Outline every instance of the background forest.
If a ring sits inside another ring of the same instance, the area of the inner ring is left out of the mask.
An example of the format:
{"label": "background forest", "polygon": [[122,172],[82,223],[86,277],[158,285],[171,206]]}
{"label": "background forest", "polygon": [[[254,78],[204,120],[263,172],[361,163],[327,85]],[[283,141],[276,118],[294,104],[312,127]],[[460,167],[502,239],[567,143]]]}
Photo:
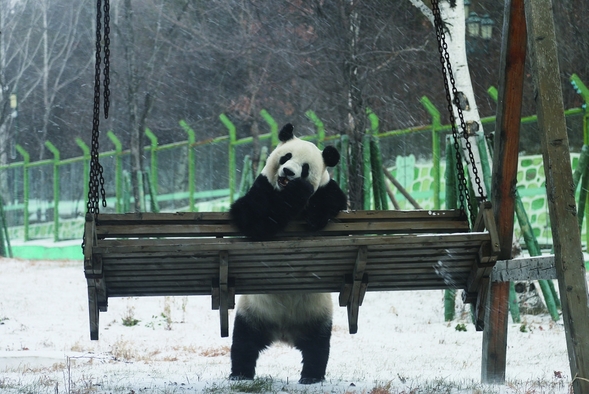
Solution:
{"label": "background forest", "polygon": [[[101,130],[114,130],[126,148],[144,145],[142,130],[149,126],[162,144],[185,139],[186,135],[178,123],[183,118],[196,132],[197,141],[227,134],[218,117],[223,112],[237,125],[239,137],[265,133],[267,126],[260,118],[259,111],[264,108],[281,124],[292,121],[300,134],[312,133],[313,125],[304,115],[307,110],[314,110],[324,123],[328,134],[347,134],[356,142],[366,128],[365,114],[367,106],[379,115],[381,131],[430,123],[430,119],[418,100],[426,94],[439,109],[446,108],[436,40],[432,25],[409,0],[267,0],[112,0],[111,5],[110,53],[111,108],[109,120],[101,120]],[[48,139],[59,147],[63,158],[81,155],[75,137],[91,142],[96,6],[95,0],[0,0],[0,165],[20,160],[13,147],[18,143],[32,153],[31,161],[50,156],[43,143]],[[576,73],[585,81],[589,81],[589,32],[585,19],[589,12],[589,3],[583,0],[554,1],[561,72],[565,97],[565,108],[578,107],[583,103],[567,82],[571,74]],[[480,15],[488,14],[495,24],[491,40],[468,42],[471,75],[481,116],[494,115],[495,105],[486,92],[488,87],[497,85],[504,3],[491,0],[472,0],[471,9]],[[527,74],[522,116],[535,113],[531,77]],[[523,135],[521,145],[539,145],[534,136]],[[259,144],[253,143],[252,156],[259,154]]]}

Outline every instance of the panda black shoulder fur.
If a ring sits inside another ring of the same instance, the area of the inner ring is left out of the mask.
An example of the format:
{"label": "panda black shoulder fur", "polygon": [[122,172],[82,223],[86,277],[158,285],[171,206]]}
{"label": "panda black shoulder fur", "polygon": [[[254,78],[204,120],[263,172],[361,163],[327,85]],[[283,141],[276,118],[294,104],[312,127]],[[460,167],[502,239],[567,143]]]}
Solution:
{"label": "panda black shoulder fur", "polygon": [[331,179],[326,167],[334,167],[339,162],[340,156],[336,148],[328,145],[322,152],[313,143],[299,139],[293,135],[293,126],[287,123],[279,133],[280,143],[268,157],[265,166],[249,191],[232,205],[230,212],[233,221],[243,234],[255,240],[268,240],[286,227],[291,220],[299,217],[305,220],[309,230],[319,230],[326,226],[329,220],[336,216],[339,211],[347,208],[347,198],[335,181]]}
{"label": "panda black shoulder fur", "polygon": [[[347,198],[335,181],[330,178],[327,168],[338,164],[340,156],[336,148],[328,146],[322,152],[313,143],[298,139],[293,134],[293,126],[287,123],[279,133],[280,143],[269,156],[265,166],[248,193],[234,203],[230,211],[231,218],[242,233],[255,240],[268,240],[285,228],[292,219],[303,218],[309,230],[320,230],[342,210],[347,209]],[[276,341],[284,341],[300,350],[303,358],[303,366],[299,382],[305,384],[315,383],[324,380],[329,353],[333,308],[330,294],[318,293],[295,293],[289,294],[241,295],[236,310],[231,351],[231,379],[253,379],[259,353]]]}

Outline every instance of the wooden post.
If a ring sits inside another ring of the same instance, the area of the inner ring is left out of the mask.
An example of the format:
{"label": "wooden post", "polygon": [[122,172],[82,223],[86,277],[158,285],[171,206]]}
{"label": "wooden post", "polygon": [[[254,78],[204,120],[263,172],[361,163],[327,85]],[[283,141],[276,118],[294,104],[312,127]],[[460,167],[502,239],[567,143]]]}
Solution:
{"label": "wooden post", "polygon": [[[500,240],[500,251],[499,259],[511,259],[514,222],[514,213],[519,141],[519,133],[524,70],[526,53],[526,29],[523,0],[506,0],[500,68],[500,77],[492,180],[492,198],[494,213]],[[484,324],[481,380],[486,383],[504,383],[505,379],[509,282],[498,283],[494,282],[490,286]]]}
{"label": "wooden post", "polygon": [[578,394],[589,393],[589,336],[585,334],[589,323],[589,313],[587,288],[580,234],[578,225],[568,140],[565,119],[551,0],[525,0],[525,9],[526,19],[529,30],[529,41],[536,94],[536,100],[546,179],[546,188],[555,255],[555,262],[562,304],[563,317],[574,392]]}

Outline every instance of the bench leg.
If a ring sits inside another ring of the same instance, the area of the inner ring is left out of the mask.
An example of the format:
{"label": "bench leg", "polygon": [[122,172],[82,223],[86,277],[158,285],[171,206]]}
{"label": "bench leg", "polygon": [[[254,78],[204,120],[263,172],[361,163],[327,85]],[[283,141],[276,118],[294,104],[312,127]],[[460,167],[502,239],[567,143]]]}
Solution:
{"label": "bench leg", "polygon": [[349,330],[350,334],[357,334],[358,324],[359,306],[361,306],[368,284],[368,274],[364,272],[367,262],[367,246],[363,246],[358,249],[357,259],[352,274],[345,275],[344,285],[340,293],[339,300],[340,306],[347,306]]}
{"label": "bench leg", "polygon": [[221,333],[221,337],[228,337],[229,330],[228,325],[228,300],[229,296],[228,285],[228,252],[224,251],[219,254],[220,266],[220,279],[219,283],[220,301],[220,317]]}
{"label": "bench leg", "polygon": [[91,340],[98,340],[99,336],[99,316],[98,297],[96,287],[88,280],[88,292],[89,310],[90,330],[90,334]]}

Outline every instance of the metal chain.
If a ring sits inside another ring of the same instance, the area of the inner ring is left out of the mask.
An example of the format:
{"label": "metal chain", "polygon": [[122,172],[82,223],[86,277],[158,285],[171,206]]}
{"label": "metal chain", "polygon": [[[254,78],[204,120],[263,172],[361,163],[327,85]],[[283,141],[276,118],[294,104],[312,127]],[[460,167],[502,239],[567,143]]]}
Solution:
{"label": "metal chain", "polygon": [[[457,128],[452,103],[456,105],[462,133],[468,153],[470,163],[471,163],[479,194],[483,200],[487,200],[482,187],[482,182],[478,173],[471,143],[468,138],[468,134],[462,110],[459,104],[459,99],[455,81],[452,70],[448,51],[448,47],[445,38],[444,27],[438,3],[438,0],[432,0],[432,9],[434,17],[434,22],[440,55],[440,62],[442,66],[442,70],[448,108],[456,156],[456,167],[458,179],[458,184],[460,205],[460,209],[464,212],[466,202],[472,223],[474,224],[474,211],[471,200],[460,152],[459,136]],[[448,75],[452,88],[451,90],[445,75]]]}
{"label": "metal chain", "polygon": [[[96,37],[94,96],[91,149],[90,166],[90,175],[87,208],[87,213],[97,215],[99,214],[99,197],[102,196],[102,206],[106,208],[106,201],[104,185],[103,168],[99,161],[99,134],[100,112],[100,103],[101,93],[100,89],[101,81],[101,62],[102,40],[101,32],[102,28],[102,11],[101,0],[97,0]],[[82,243],[82,249],[85,245],[85,236]],[[109,50],[105,41],[105,52]],[[105,24],[108,18],[105,14]]]}
{"label": "metal chain", "polygon": [[109,90],[110,82],[110,15],[110,0],[104,0],[104,68],[104,113],[105,119],[108,119],[109,114],[110,98],[110,88]]}

